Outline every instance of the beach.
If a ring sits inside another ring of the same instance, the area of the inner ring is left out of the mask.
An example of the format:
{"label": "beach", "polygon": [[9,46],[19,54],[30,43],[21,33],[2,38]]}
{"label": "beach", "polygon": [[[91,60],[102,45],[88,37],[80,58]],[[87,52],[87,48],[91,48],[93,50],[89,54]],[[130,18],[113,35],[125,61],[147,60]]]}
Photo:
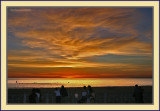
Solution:
{"label": "beach", "polygon": [[[93,89],[95,92],[95,103],[93,104],[125,104],[123,103],[135,104],[134,98],[133,95],[134,90],[134,86],[113,86],[111,87],[93,87]],[[30,88],[9,88],[8,91],[8,104],[30,104],[29,101],[29,96],[32,91],[32,89]],[[55,99],[56,97],[54,91],[56,89],[52,88],[40,88],[41,94],[41,103],[37,103],[40,104],[56,104]],[[78,101],[81,97],[82,89],[84,88],[80,87],[67,87],[68,97],[66,97],[66,103],[64,104],[77,104],[77,99]],[[144,103],[142,104],[151,104],[152,102],[152,86],[142,86],[143,91],[144,91],[143,95],[144,99]],[[75,98],[75,93],[79,94],[78,95],[78,98]],[[61,102],[60,104],[62,104]],[[78,104],[80,104],[79,102]]]}

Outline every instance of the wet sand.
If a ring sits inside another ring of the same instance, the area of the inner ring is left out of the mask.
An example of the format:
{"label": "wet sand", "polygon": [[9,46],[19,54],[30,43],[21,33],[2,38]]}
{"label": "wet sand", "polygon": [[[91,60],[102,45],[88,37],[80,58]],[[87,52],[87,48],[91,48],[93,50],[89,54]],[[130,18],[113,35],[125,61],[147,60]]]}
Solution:
{"label": "wet sand", "polygon": [[[96,104],[122,104],[126,103],[135,104],[135,102],[133,96],[134,87],[132,86],[125,86],[123,87],[93,87],[94,90],[96,94],[95,103]],[[31,93],[32,89],[28,88],[24,89],[20,88],[22,89],[8,89],[8,103],[11,104],[15,103],[16,104],[28,104],[29,102],[29,94]],[[56,104],[55,101],[55,97],[54,88],[40,88],[41,93],[42,97],[42,101],[38,104]],[[80,87],[76,88],[66,88],[68,92],[68,97],[66,97],[66,103],[64,104],[75,104],[77,100],[74,95],[76,94],[74,93],[78,93],[78,99],[82,98],[81,97],[82,88]],[[142,87],[144,91],[143,95],[144,99],[144,103],[147,104],[151,104],[152,102],[152,86],[142,86]]]}

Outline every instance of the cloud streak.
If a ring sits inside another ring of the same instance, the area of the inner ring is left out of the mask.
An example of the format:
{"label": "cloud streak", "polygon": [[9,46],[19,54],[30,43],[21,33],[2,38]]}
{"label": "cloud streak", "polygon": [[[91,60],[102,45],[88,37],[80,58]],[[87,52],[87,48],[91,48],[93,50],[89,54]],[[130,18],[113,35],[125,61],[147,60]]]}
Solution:
{"label": "cloud streak", "polygon": [[[140,40],[141,36],[140,35],[146,36],[149,40],[151,37],[150,33],[142,33],[135,28],[139,24],[138,20],[141,19],[140,13],[136,9],[132,8],[31,8],[27,11],[23,13],[24,8],[15,8],[19,11],[13,11],[9,10],[8,25],[8,32],[14,35],[15,39],[20,40],[22,46],[27,48],[20,50],[9,50],[8,58],[9,62],[9,67],[78,67],[82,68],[89,67],[106,67],[125,66],[125,64],[101,63],[89,62],[86,58],[98,56],[111,55],[139,56],[148,56],[152,57],[152,44],[148,42]],[[42,65],[37,61],[42,61],[45,63]],[[27,62],[29,59],[32,63],[28,64]],[[17,62],[21,61],[21,63]],[[37,62],[36,64],[33,62]],[[50,61],[50,63],[47,62]]]}

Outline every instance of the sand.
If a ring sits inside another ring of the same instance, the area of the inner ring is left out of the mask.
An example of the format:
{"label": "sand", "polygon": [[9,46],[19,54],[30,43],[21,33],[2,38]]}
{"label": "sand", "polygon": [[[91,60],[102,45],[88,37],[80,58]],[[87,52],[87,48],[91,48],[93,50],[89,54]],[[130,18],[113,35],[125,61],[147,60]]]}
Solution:
{"label": "sand", "polygon": [[[95,102],[94,104],[125,104],[123,103],[135,104],[135,102],[133,96],[134,87],[132,86],[128,87],[128,86],[124,87],[96,87],[92,88],[94,89],[96,93]],[[29,94],[30,94],[32,89],[26,88],[28,89],[24,89],[20,88],[22,89],[8,89],[8,103],[11,104],[15,103],[16,104],[29,104]],[[41,103],[37,103],[40,104],[56,104],[55,101],[55,97],[54,88],[40,88],[41,93],[42,97],[41,96],[42,100]],[[81,97],[82,88],[78,87],[80,88],[66,88],[68,92],[69,96],[67,97],[66,98],[66,103],[64,104],[76,104],[78,98],[79,100]],[[144,91],[143,95],[144,99],[144,103],[147,104],[151,104],[152,102],[152,86],[142,86],[142,87]],[[79,95],[77,99],[75,98],[75,93],[79,93],[77,94]]]}

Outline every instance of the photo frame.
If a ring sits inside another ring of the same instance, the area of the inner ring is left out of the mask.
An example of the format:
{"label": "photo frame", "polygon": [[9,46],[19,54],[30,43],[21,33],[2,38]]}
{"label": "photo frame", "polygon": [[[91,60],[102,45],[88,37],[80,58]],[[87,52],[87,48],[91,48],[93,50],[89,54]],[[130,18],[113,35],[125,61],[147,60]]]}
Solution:
{"label": "photo frame", "polygon": [[[157,1],[1,1],[1,110],[159,110],[159,2]],[[7,80],[6,76],[7,72],[7,58],[6,51],[7,53],[6,40],[7,36],[6,31],[7,27],[6,23],[6,19],[7,15],[6,10],[8,6],[18,6],[16,7],[23,6],[27,6],[25,7],[32,6],[40,7],[43,6],[51,6],[62,7],[67,6],[71,7],[72,6],[76,7],[81,6],[88,6],[109,7],[153,7],[154,9],[154,59],[154,72],[153,76],[154,80],[153,82],[154,86],[154,95],[153,99],[154,101],[152,105],[132,105],[128,104],[124,105],[114,105],[116,104],[110,105],[104,105],[106,104],[100,105],[51,105],[53,104],[48,105],[42,104],[44,105],[19,105],[15,104],[10,105],[6,104],[7,102],[6,96],[7,87],[6,80]]]}

